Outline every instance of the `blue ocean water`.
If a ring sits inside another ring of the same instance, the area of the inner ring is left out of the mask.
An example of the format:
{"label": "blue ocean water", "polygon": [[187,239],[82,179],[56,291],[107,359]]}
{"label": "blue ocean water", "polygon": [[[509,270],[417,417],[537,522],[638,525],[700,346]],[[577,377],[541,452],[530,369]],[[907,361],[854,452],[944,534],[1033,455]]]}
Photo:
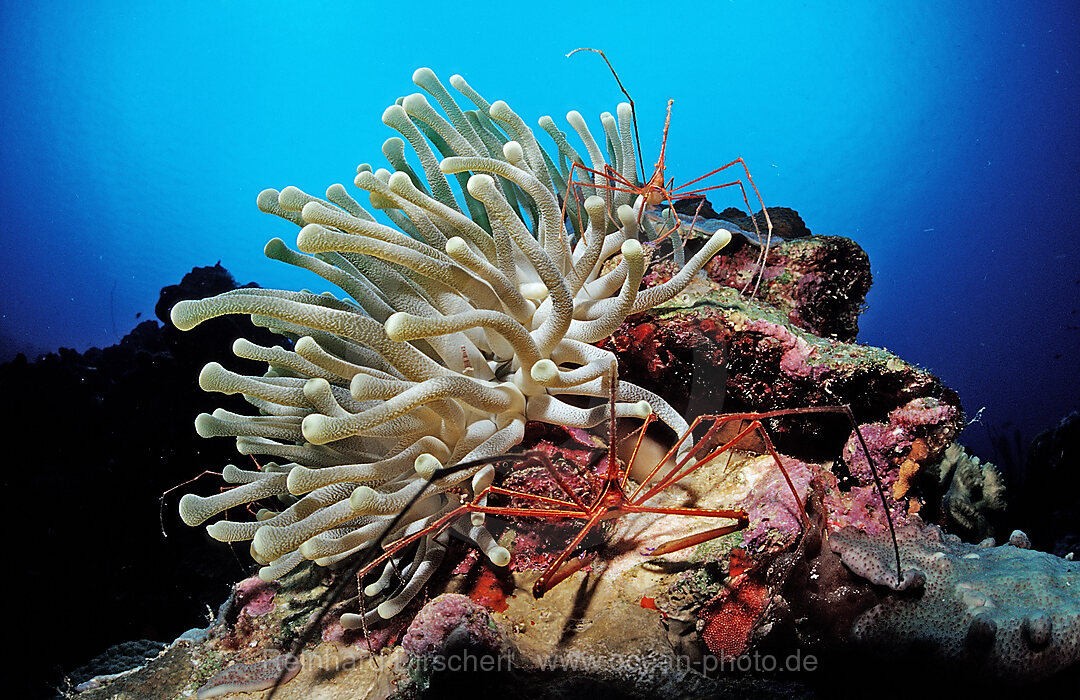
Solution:
{"label": "blue ocean water", "polygon": [[[383,163],[380,146],[391,133],[378,117],[396,97],[416,91],[409,78],[416,67],[428,66],[445,79],[458,72],[490,99],[504,99],[529,122],[579,109],[593,125],[623,97],[596,55],[564,56],[580,45],[606,49],[636,101],[647,167],[659,149],[666,99],[675,99],[667,154],[668,174],[681,183],[741,155],[749,163],[766,205],[796,208],[814,233],[851,236],[870,253],[875,280],[858,338],[933,370],[960,393],[969,416],[987,408],[964,440],[986,457],[988,426],[1017,428],[1028,439],[1077,406],[1080,329],[1080,231],[1074,215],[1080,204],[1080,7],[1074,2],[731,2],[544,5],[493,5],[489,15],[470,14],[462,4],[211,2],[3,3],[0,19],[0,129],[0,228],[5,246],[0,291],[0,356],[114,344],[141,319],[151,317],[159,289],[194,267],[221,261],[240,281],[287,288],[318,285],[320,280],[261,257],[262,246],[270,236],[294,237],[295,228],[255,209],[259,190],[293,184],[313,193],[351,179],[358,162]],[[717,207],[743,205],[733,194],[716,198]]]}

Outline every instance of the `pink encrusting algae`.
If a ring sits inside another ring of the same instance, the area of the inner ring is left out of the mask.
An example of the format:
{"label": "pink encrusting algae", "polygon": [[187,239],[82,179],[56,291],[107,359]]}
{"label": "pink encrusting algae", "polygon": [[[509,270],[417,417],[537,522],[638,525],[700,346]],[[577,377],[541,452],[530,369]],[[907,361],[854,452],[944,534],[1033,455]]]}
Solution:
{"label": "pink encrusting algae", "polygon": [[785,326],[767,321],[763,319],[758,319],[746,324],[746,330],[756,332],[774,339],[780,343],[783,350],[780,362],[780,369],[791,376],[816,378],[825,372],[827,368],[823,364],[817,365],[807,362],[811,358],[816,358],[820,360],[820,353],[807,341],[794,333]]}
{"label": "pink encrusting algae", "polygon": [[417,657],[434,656],[447,652],[448,640],[476,651],[497,651],[503,648],[504,642],[488,611],[465,595],[447,593],[439,596],[427,603],[416,616],[402,641],[403,648],[412,655]]}
{"label": "pink encrusting algae", "polygon": [[264,582],[258,576],[253,576],[238,583],[235,587],[236,603],[243,613],[253,617],[264,615],[274,610],[274,600],[278,587],[276,582]]}

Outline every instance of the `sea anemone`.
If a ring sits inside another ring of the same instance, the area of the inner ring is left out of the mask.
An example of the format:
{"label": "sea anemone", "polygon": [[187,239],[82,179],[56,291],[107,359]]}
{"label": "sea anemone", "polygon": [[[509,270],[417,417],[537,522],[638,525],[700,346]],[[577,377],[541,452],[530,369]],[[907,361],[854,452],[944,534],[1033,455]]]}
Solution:
{"label": "sea anemone", "polygon": [[[608,400],[585,409],[566,396],[607,397],[616,363],[614,355],[591,344],[608,337],[626,317],[671,299],[731,237],[720,229],[667,283],[640,290],[646,255],[641,242],[657,235],[630,194],[580,185],[567,190],[568,163],[582,160],[548,116],[539,121],[558,147],[554,158],[541,148],[529,127],[503,102],[487,103],[458,75],[449,82],[478,108],[464,112],[430,70],[418,69],[412,79],[438,102],[444,118],[419,94],[408,95],[383,113],[383,122],[405,137],[422,167],[423,178],[408,163],[402,138],[389,138],[382,149],[395,172],[360,165],[354,183],[396,227],[380,223],[337,183],[320,200],[293,187],[261,192],[258,207],[302,226],[294,251],[278,238],[266,244],[265,255],[316,272],[348,296],[246,288],[173,307],[172,322],[183,330],[222,314],[241,313],[292,340],[292,347],[263,347],[239,338],[232,347],[237,356],[269,363],[264,376],[243,376],[210,362],[199,376],[203,390],[242,394],[259,415],[241,415],[222,410],[196,418],[200,436],[236,436],[238,452],[274,458],[255,471],[226,466],[223,479],[238,486],[213,496],[184,495],[179,508],[184,522],[194,526],[227,509],[269,499],[281,502],[280,510],[259,510],[255,522],[217,521],[206,529],[221,542],[250,540],[263,580],[275,580],[307,559],[328,566],[370,546],[384,536],[394,539],[420,530],[459,504],[461,492],[476,494],[493,481],[493,466],[481,465],[427,484],[437,468],[499,455],[522,441],[527,420],[586,428],[608,419]],[[387,567],[365,594],[385,596],[373,614],[392,618],[415,596],[440,563],[448,533],[431,533]],[[626,381],[617,383],[616,416],[644,418],[651,411],[679,434],[688,425],[661,397]],[[629,105],[602,116],[610,167],[635,178]],[[495,542],[478,515],[451,525],[500,566],[510,554]],[[567,119],[584,144],[594,170],[608,165],[580,115],[571,111]],[[383,530],[404,507],[410,508],[391,534]],[[461,199],[454,195],[448,174],[462,186]],[[345,616],[345,624],[359,624],[358,616]]]}

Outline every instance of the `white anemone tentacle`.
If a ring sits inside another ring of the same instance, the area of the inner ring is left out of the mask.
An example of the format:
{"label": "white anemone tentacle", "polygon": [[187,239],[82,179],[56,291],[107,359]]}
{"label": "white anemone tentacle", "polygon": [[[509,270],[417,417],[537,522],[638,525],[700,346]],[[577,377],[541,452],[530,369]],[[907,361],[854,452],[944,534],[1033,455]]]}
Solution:
{"label": "white anemone tentacle", "polygon": [[[384,111],[382,121],[398,132],[381,149],[396,172],[362,164],[351,181],[364,194],[359,199],[333,184],[322,199],[292,187],[259,193],[258,207],[299,227],[295,251],[276,238],[263,251],[269,258],[307,270],[345,295],[247,288],[173,306],[172,322],[183,330],[224,314],[247,314],[255,324],[286,336],[277,347],[236,340],[233,354],[265,364],[262,375],[247,375],[210,362],[199,377],[204,390],[244,396],[257,415],[243,415],[220,409],[195,419],[199,435],[235,437],[240,453],[272,458],[255,471],[226,466],[222,475],[236,487],[214,496],[184,495],[179,506],[185,523],[196,526],[231,508],[265,502],[252,522],[219,520],[207,526],[212,537],[226,542],[249,541],[262,578],[272,580],[309,561],[324,566],[358,557],[378,557],[384,545],[406,539],[369,578],[361,594],[379,601],[365,616],[346,612],[341,623],[349,629],[397,615],[423,588],[439,566],[450,531],[471,541],[496,565],[505,565],[511,556],[490,534],[481,513],[466,513],[440,531],[432,527],[493,483],[492,459],[513,450],[525,437],[527,420],[591,429],[610,420],[615,354],[593,345],[610,336],[628,317],[676,297],[731,235],[720,229],[664,284],[643,288],[650,224],[643,216],[644,199],[598,187],[608,184],[604,176],[566,188],[567,162],[587,162],[601,174],[608,165],[630,179],[637,176],[629,105],[602,116],[604,140],[615,161],[609,164],[581,115],[572,112],[566,117],[583,144],[574,147],[548,116],[539,121],[556,146],[548,156],[524,121],[502,101],[488,102],[458,75],[448,82],[480,111],[464,111],[429,69],[418,69],[412,79],[430,98],[412,93]],[[661,396],[621,379],[614,397],[615,416],[642,419],[653,413],[679,434],[688,424]],[[580,397],[594,397],[591,408],[582,408]],[[442,475],[441,467],[471,466]]]}

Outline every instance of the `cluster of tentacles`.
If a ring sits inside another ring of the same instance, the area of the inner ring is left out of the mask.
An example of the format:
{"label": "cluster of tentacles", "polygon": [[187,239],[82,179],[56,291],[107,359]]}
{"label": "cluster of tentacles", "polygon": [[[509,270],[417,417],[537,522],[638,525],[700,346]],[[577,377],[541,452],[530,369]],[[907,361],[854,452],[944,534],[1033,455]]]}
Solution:
{"label": "cluster of tentacles", "polygon": [[[565,400],[568,396],[607,397],[616,357],[592,344],[611,334],[627,317],[673,298],[730,238],[721,229],[666,283],[640,290],[647,254],[641,243],[657,235],[629,193],[576,185],[564,203],[571,162],[585,162],[548,116],[539,123],[557,145],[553,156],[543,150],[526,124],[503,102],[488,103],[457,75],[449,82],[476,107],[464,112],[430,70],[418,69],[412,79],[442,107],[441,115],[422,94],[411,94],[386,110],[382,121],[402,135],[386,141],[382,149],[394,171],[359,166],[354,183],[391,225],[381,223],[340,185],[330,186],[323,200],[291,187],[261,192],[258,207],[301,226],[294,251],[278,238],[266,245],[266,256],[313,271],[348,296],[244,288],[203,300],[179,302],[171,311],[174,324],[184,330],[222,314],[243,314],[290,339],[289,347],[261,347],[240,338],[233,347],[235,355],[268,363],[264,376],[242,376],[212,362],[199,375],[204,390],[243,395],[256,415],[241,415],[221,410],[197,417],[200,436],[235,436],[239,453],[264,457],[261,471],[226,466],[222,476],[235,487],[208,498],[186,494],[179,505],[183,521],[195,526],[228,509],[257,502],[275,504],[258,511],[255,521],[220,520],[208,526],[209,535],[221,541],[249,541],[263,579],[274,580],[308,559],[327,566],[381,542],[417,532],[492,482],[493,468],[483,464],[428,484],[437,468],[505,453],[523,439],[526,420],[589,428],[609,417],[609,401]],[[433,533],[386,566],[381,578],[364,591],[383,600],[372,613],[388,619],[412,599],[439,565],[448,533]],[[680,435],[687,424],[663,399],[629,382],[617,383],[616,415],[644,417],[653,412]],[[615,116],[601,115],[609,165],[635,178],[629,106],[623,104]],[[509,557],[476,516],[452,524],[498,565]],[[585,147],[592,168],[602,171],[608,162],[580,115],[572,111],[567,119]],[[386,527],[406,505],[410,509],[389,534]],[[406,140],[422,173],[405,160]]]}

